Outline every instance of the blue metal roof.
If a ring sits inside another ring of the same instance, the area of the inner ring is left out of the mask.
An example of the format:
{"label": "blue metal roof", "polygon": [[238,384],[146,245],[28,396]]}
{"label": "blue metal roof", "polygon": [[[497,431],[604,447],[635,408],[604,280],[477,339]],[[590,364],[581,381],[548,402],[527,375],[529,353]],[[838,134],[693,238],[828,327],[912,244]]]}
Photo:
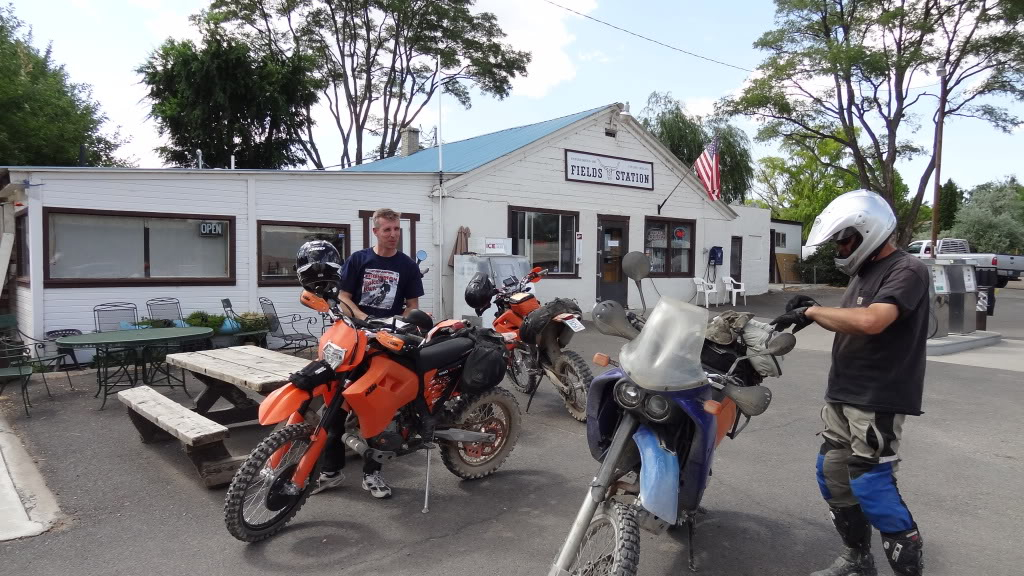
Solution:
{"label": "blue metal roof", "polygon": [[[607,105],[567,116],[529,125],[512,128],[456,142],[444,144],[442,152],[444,166],[443,171],[447,173],[465,173],[528,145],[561,129],[611,106]],[[438,155],[436,147],[430,147],[405,157],[397,156],[347,168],[344,172],[431,173],[436,173],[438,169]]]}

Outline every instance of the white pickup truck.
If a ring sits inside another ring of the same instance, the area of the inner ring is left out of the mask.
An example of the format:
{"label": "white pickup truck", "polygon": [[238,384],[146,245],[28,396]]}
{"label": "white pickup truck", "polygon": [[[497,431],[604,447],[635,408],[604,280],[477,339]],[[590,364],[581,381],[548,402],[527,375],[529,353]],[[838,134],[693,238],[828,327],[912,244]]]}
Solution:
{"label": "white pickup truck", "polygon": [[[979,266],[997,267],[998,279],[997,287],[1005,287],[1009,281],[1019,279],[1024,271],[1024,256],[989,253],[972,253],[967,240],[959,239],[944,238],[938,240],[938,257],[947,256],[976,260]],[[933,258],[931,240],[919,240],[911,243],[907,248],[907,252],[921,258]]]}

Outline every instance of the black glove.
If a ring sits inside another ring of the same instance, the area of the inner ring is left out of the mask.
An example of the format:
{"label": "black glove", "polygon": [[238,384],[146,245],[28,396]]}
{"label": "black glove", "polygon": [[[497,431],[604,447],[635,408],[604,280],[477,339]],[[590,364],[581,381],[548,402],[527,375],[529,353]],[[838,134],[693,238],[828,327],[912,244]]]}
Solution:
{"label": "black glove", "polygon": [[774,319],[770,324],[774,325],[776,330],[783,331],[792,325],[794,334],[814,322],[806,316],[807,306],[793,309]]}
{"label": "black glove", "polygon": [[789,312],[797,308],[816,306],[820,306],[820,304],[811,297],[804,295],[796,295],[789,300],[786,305],[786,311]]}
{"label": "black glove", "polygon": [[329,364],[322,360],[315,360],[306,365],[299,371],[289,376],[289,381],[297,388],[307,391],[311,391],[320,385],[328,383],[335,379],[336,375],[334,371]]}

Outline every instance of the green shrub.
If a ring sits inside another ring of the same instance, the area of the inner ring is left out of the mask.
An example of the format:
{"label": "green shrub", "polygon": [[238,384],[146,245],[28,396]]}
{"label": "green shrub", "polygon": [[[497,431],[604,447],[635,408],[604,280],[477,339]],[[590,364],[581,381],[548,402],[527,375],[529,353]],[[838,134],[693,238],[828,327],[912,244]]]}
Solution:
{"label": "green shrub", "polygon": [[802,282],[809,283],[827,284],[833,286],[846,287],[849,281],[849,276],[837,269],[833,260],[837,257],[837,246],[830,241],[818,247],[816,252],[807,258],[798,262],[796,266],[801,276]]}
{"label": "green shrub", "polygon": [[269,323],[267,319],[263,314],[255,312],[246,312],[239,315],[236,320],[237,320],[241,327],[240,332],[249,332],[265,330],[269,330]]}
{"label": "green shrub", "polygon": [[204,311],[196,311],[189,315],[185,320],[188,325],[194,327],[204,327],[213,329],[217,333],[225,321],[225,316],[222,314],[211,314]]}
{"label": "green shrub", "polygon": [[165,328],[174,327],[172,320],[162,319],[153,319],[145,317],[133,324],[136,326],[158,328]]}

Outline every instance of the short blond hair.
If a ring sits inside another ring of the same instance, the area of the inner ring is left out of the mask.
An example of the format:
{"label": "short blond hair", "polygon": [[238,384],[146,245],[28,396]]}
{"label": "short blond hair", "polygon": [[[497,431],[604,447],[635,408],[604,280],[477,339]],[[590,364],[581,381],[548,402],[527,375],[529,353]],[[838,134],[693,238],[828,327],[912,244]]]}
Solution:
{"label": "short blond hair", "polygon": [[395,221],[400,220],[402,214],[389,208],[382,208],[375,211],[372,216],[372,220],[373,228],[380,228],[379,222],[381,219],[389,221]]}

